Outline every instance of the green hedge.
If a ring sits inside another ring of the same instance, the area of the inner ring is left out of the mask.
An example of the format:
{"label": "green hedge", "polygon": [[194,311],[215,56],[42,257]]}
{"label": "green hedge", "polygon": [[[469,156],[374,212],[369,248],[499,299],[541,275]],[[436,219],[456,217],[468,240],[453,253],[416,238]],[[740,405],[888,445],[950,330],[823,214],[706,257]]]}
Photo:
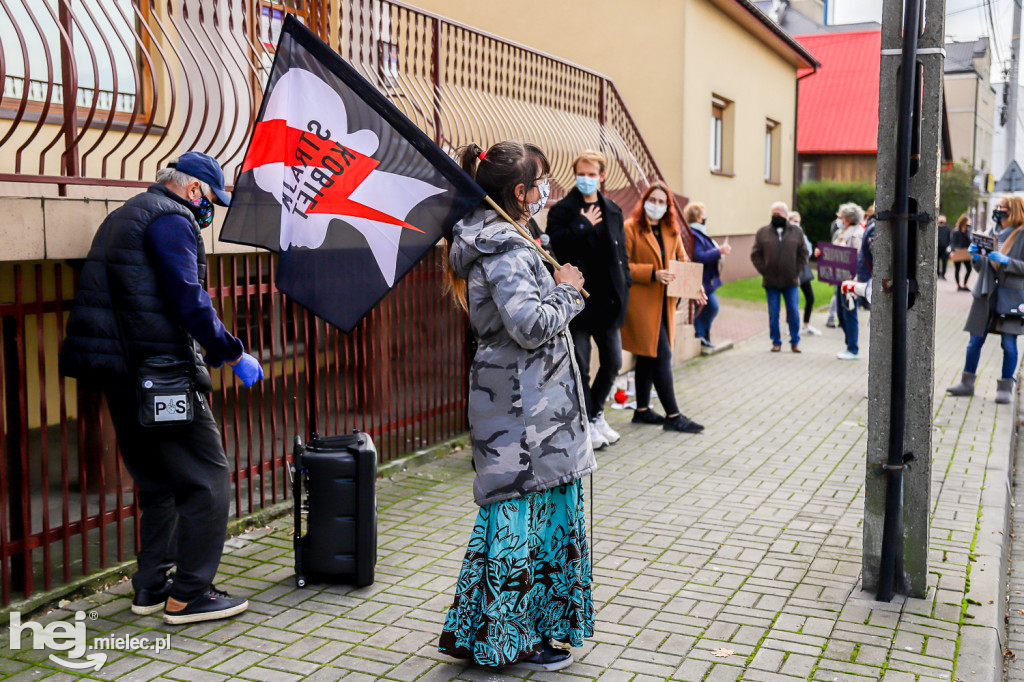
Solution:
{"label": "green hedge", "polygon": [[795,209],[801,213],[802,227],[813,244],[830,240],[829,228],[840,205],[851,201],[866,209],[874,202],[875,188],[873,184],[862,182],[841,182],[824,180],[802,183],[797,190],[797,205]]}

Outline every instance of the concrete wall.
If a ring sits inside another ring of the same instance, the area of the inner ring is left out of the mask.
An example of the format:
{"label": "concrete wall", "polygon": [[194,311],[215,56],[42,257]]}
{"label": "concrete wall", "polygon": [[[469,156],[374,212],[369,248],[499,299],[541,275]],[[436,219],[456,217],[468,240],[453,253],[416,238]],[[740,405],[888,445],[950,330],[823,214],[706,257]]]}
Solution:
{"label": "concrete wall", "polygon": [[[124,203],[123,199],[39,197],[14,197],[0,199],[0,262],[75,259],[86,256],[93,237],[105,217]],[[227,210],[222,208],[216,211],[213,225],[202,232],[208,254],[255,253],[258,249],[218,241],[219,231]],[[145,190],[137,189],[129,193],[135,194]]]}

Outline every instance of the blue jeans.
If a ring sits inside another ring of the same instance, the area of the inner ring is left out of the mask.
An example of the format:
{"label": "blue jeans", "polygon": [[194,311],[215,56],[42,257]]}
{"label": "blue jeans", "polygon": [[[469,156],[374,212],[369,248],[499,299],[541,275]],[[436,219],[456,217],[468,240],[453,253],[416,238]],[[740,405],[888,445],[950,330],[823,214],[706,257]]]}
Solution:
{"label": "blue jeans", "polygon": [[779,321],[780,313],[780,297],[784,299],[786,311],[787,322],[789,329],[791,345],[798,345],[800,341],[799,330],[800,325],[799,290],[797,286],[782,288],[765,288],[767,299],[769,315],[770,334],[773,345],[782,345]]}
{"label": "blue jeans", "polygon": [[852,311],[846,309],[844,298],[845,298],[838,286],[836,289],[836,301],[837,318],[839,325],[844,331],[845,340],[849,353],[858,354],[859,327],[858,322],[858,301],[854,298],[854,307]]}
{"label": "blue jeans", "polygon": [[710,342],[710,331],[712,323],[719,311],[720,307],[715,292],[709,292],[707,295],[707,303],[694,320],[695,336]]}
{"label": "blue jeans", "polygon": [[[1013,379],[1016,371],[1018,359],[1017,339],[1015,335],[1003,333],[1001,337],[1001,345],[1003,352],[1002,379]],[[964,371],[972,374],[976,373],[980,358],[981,350],[988,335],[978,336],[971,335],[968,343]]]}

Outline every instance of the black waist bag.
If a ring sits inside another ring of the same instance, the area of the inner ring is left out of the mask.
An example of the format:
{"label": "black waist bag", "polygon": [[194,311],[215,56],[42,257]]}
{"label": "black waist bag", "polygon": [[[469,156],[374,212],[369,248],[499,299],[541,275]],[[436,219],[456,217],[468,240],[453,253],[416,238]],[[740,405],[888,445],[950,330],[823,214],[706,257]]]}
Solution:
{"label": "black waist bag", "polygon": [[166,354],[149,358],[141,363],[137,371],[136,386],[139,424],[145,427],[153,427],[190,424],[193,419],[193,401],[195,394],[195,364]]}

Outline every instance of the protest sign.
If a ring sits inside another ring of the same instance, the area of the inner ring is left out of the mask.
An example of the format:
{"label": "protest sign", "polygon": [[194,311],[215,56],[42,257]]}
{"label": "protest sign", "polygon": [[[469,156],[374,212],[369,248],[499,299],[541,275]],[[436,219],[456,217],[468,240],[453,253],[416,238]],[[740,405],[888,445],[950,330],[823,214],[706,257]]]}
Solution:
{"label": "protest sign", "polygon": [[686,262],[673,260],[669,262],[669,272],[675,275],[675,279],[667,285],[667,296],[686,299],[699,299],[704,267],[701,263]]}
{"label": "protest sign", "polygon": [[817,277],[819,281],[834,284],[840,284],[844,281],[856,279],[858,249],[851,247],[841,246],[825,242],[819,242],[818,247],[820,251],[817,269]]}

